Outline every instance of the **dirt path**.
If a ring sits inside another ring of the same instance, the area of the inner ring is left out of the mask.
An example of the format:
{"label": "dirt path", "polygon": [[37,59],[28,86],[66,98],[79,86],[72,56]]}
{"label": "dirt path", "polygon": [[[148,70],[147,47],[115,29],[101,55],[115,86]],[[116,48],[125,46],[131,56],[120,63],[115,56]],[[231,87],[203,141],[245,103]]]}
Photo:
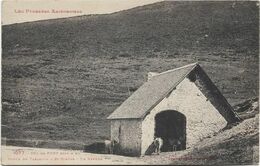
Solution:
{"label": "dirt path", "polygon": [[129,157],[114,155],[101,154],[83,153],[82,151],[72,150],[45,149],[43,148],[33,148],[10,146],[3,146],[1,151],[2,155],[2,164],[9,164],[13,165],[15,164],[20,165],[20,164],[24,165],[37,164],[59,164],[66,165],[77,164],[81,165],[92,164],[112,164],[119,165],[117,164],[130,165],[139,164],[146,165],[157,164],[155,165],[165,164],[169,164],[174,162],[174,160],[180,160],[181,156],[187,154],[190,150],[186,150],[181,152],[164,152],[159,155],[154,154],[150,156],[138,157]]}
{"label": "dirt path", "polygon": [[161,155],[152,154],[154,155],[149,156],[145,156],[140,158],[140,160],[144,162],[149,164],[164,165],[171,164],[175,162],[179,162],[177,161],[182,160],[182,156],[187,154],[192,150],[190,149],[184,151],[170,152],[163,152],[159,154]]}
{"label": "dirt path", "polygon": [[100,164],[98,165],[107,164],[113,164],[117,165],[121,164],[125,165],[134,164],[148,164],[139,158],[135,157],[128,157],[113,155],[98,154],[84,153],[80,151],[70,150],[60,150],[52,149],[34,148],[20,147],[10,146],[2,146],[1,153],[1,163],[4,165],[27,165],[44,164],[44,165],[48,164],[52,165],[54,164],[71,165],[78,164],[76,165]]}
{"label": "dirt path", "polygon": [[126,165],[134,165],[139,164],[146,165],[150,165],[154,164],[158,165],[163,164],[169,164],[179,160],[181,156],[187,154],[189,150],[178,152],[164,152],[159,155],[154,154],[149,156],[137,157],[129,157],[114,155],[99,154],[85,153],[81,152],[83,151],[69,150],[48,149],[40,148],[30,148],[24,147],[6,146],[2,146],[2,159],[1,157],[2,164],[20,165],[20,164],[24,165],[45,164],[64,164],[62,165],[80,164],[84,165],[89,164],[100,164],[98,165],[107,164],[112,164],[117,165],[121,164]]}

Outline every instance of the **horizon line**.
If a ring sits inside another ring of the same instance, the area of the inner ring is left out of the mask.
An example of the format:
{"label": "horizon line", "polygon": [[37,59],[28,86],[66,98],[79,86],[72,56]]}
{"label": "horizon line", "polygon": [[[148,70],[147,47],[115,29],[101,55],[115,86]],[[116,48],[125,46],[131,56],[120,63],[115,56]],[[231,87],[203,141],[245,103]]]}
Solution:
{"label": "horizon line", "polygon": [[[3,18],[2,16],[1,24],[2,26],[6,26],[19,24],[23,24],[36,22],[40,22],[56,20],[61,19],[67,19],[79,17],[96,16],[107,15],[114,14],[125,11],[130,10],[137,8],[146,6],[166,1],[168,0],[157,0],[159,1],[154,1],[151,3],[140,5],[132,7],[126,9],[122,9],[109,12],[108,10],[108,12],[100,13],[96,12],[98,13],[90,13],[79,15],[68,16],[52,18],[45,18],[37,20],[31,20],[11,23],[3,23]],[[4,14],[3,12],[2,10],[2,14]],[[3,0],[2,2],[4,2]],[[3,8],[3,5],[2,6]]]}

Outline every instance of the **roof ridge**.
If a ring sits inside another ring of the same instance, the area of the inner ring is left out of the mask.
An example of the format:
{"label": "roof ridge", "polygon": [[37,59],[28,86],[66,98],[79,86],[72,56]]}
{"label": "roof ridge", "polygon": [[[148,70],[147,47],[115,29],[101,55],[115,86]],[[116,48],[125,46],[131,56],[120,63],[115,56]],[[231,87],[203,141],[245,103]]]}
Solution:
{"label": "roof ridge", "polygon": [[[193,63],[158,74],[159,77],[153,76],[150,80],[146,82],[140,87],[127,99],[111,114],[106,118],[109,119],[120,119],[129,118],[133,119],[134,118],[138,119],[142,118],[164,98],[168,94],[174,89],[174,87],[178,86],[181,81],[193,70],[198,66],[197,63]],[[163,85],[163,88],[156,88],[159,89],[155,92],[157,96],[158,97],[150,97],[151,93],[147,93],[144,91],[146,91],[150,92],[150,88],[153,87],[157,87],[160,83],[161,85],[160,77],[165,78],[162,80],[168,80],[166,84]],[[144,94],[144,97],[148,97],[151,101],[147,102],[149,104],[143,104],[142,102],[138,102],[136,101],[143,101],[143,96]],[[133,114],[129,115],[129,114],[133,109]],[[132,109],[130,110],[129,111],[129,106]],[[169,75],[172,77],[168,78],[168,76]],[[136,106],[134,103],[137,102]],[[124,113],[120,113],[120,112],[120,111]],[[142,92],[142,94],[139,93]]]}
{"label": "roof ridge", "polygon": [[187,64],[189,65],[182,66],[178,68],[171,69],[157,74],[152,77],[154,77],[169,73],[170,72],[171,72],[182,69],[188,67],[195,65],[198,65],[198,62],[194,62],[196,63]]}

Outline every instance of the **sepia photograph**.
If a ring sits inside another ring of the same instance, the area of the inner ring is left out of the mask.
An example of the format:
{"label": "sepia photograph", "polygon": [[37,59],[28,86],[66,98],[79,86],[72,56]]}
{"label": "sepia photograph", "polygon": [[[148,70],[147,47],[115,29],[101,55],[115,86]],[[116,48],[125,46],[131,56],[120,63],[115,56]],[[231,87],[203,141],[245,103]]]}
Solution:
{"label": "sepia photograph", "polygon": [[2,40],[1,71],[1,165],[7,165],[211,165],[259,165],[259,1],[207,1],[121,0],[2,0],[1,28]]}

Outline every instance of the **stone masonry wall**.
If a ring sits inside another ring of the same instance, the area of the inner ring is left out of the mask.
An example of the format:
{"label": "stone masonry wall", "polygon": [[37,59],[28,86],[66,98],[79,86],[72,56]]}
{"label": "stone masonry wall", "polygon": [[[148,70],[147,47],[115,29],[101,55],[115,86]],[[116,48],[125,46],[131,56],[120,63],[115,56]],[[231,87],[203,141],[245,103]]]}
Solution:
{"label": "stone masonry wall", "polygon": [[151,111],[144,119],[142,123],[142,138],[141,153],[144,154],[144,153],[153,140],[154,134],[155,122],[155,118],[156,114],[166,110],[174,110],[180,112],[186,116],[186,147],[188,148],[193,146],[202,139],[207,136],[212,135],[216,132],[225,127],[227,123],[226,121],[222,116],[203,94],[196,85],[187,78],[185,78],[175,89],[154,108]]}
{"label": "stone masonry wall", "polygon": [[137,119],[125,119],[121,120],[112,120],[111,123],[111,140],[116,140],[118,143],[119,141],[120,154],[122,154],[132,156],[139,156],[141,152],[141,121]]}

